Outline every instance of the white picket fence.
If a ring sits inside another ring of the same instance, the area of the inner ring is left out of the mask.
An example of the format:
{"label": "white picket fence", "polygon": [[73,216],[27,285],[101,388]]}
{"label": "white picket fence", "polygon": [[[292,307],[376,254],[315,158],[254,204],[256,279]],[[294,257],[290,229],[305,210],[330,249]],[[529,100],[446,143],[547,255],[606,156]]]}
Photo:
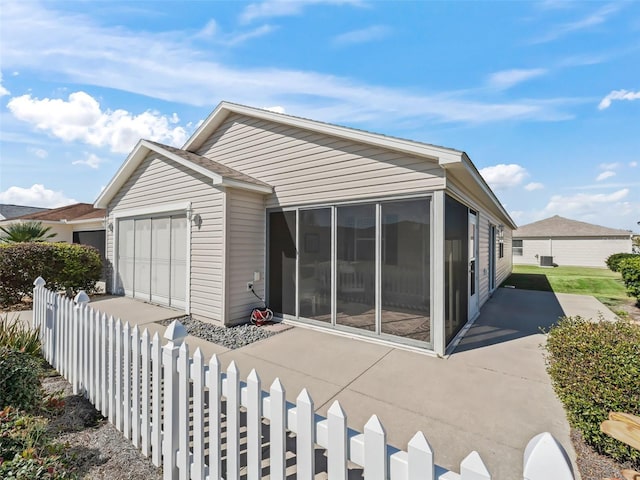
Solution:
{"label": "white picket fence", "polygon": [[[176,320],[165,330],[163,346],[157,333],[152,335],[88,307],[88,297],[81,291],[73,301],[47,289],[41,276],[34,283],[34,327],[39,329],[44,357],[72,384],[74,393],[81,393],[156,466],[162,467],[164,479],[239,479],[256,480],[268,476],[274,480],[283,480],[294,473],[299,480],[311,480],[321,471],[331,480],[348,480],[360,475],[369,480],[489,480],[491,476],[477,452],[472,452],[461,462],[459,474],[436,467],[428,440],[421,432],[415,433],[404,452],[387,445],[385,430],[375,414],[364,426],[364,434],[347,428],[347,417],[338,401],[334,402],[325,418],[315,414],[313,400],[305,388],[298,396],[295,405],[285,401],[285,389],[277,378],[265,392],[255,369],[243,383],[237,365],[232,361],[224,374],[215,355],[207,362],[198,348],[191,358],[184,326]],[[531,439],[525,450],[523,479],[528,480],[574,480],[570,461],[559,443],[547,432]]]}

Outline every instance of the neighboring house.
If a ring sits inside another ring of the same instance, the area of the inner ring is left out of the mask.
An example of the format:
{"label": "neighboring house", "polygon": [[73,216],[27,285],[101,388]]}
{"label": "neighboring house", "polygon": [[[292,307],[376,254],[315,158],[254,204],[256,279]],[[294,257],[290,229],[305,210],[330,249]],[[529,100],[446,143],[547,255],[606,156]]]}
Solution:
{"label": "neighboring house", "polygon": [[611,254],[624,252],[632,253],[632,232],[600,226],[556,216],[522,226],[513,232],[513,263],[548,266],[557,265],[596,267],[606,267],[605,261]]}
{"label": "neighboring house", "polygon": [[91,204],[83,203],[78,203],[67,206],[30,213],[8,220],[0,221],[0,225],[8,225],[12,223],[28,221],[41,222],[44,227],[50,227],[50,232],[57,235],[48,241],[56,242],[77,243],[94,246],[100,251],[101,255],[105,260],[105,226],[104,222],[106,211],[95,207]]}
{"label": "neighboring house", "polygon": [[516,226],[464,152],[224,102],[221,103],[181,149],[141,139],[94,204],[108,210],[107,255],[113,269],[109,289],[134,298],[175,307],[204,320],[231,325],[247,322],[252,308],[262,304],[249,289],[249,283],[279,317],[292,322],[435,351],[440,355],[468,321],[474,319],[491,293],[511,272],[511,231]]}
{"label": "neighboring house", "polygon": [[8,204],[0,204],[0,221],[15,218],[34,213],[41,212],[48,210],[47,208],[35,207],[18,205]]}

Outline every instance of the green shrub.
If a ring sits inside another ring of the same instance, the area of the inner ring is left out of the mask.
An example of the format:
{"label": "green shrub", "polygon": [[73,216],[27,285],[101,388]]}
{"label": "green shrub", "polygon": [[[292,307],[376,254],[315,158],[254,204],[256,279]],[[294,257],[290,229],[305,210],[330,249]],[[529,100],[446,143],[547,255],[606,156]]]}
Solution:
{"label": "green shrub", "polygon": [[38,242],[32,243],[0,244],[0,303],[6,305],[18,303],[25,296],[31,296],[33,289],[33,281],[40,275],[46,280],[48,288],[56,290],[66,290],[72,293],[82,289],[91,294],[95,289],[102,272],[102,262],[98,250],[90,246],[75,244]]}
{"label": "green shrub", "polygon": [[619,263],[619,268],[629,296],[635,297],[640,302],[640,255],[635,255],[632,257],[626,258]]}
{"label": "green shrub", "polygon": [[636,257],[640,258],[640,255],[635,254],[631,253],[617,253],[609,256],[606,260],[606,264],[609,269],[615,272],[620,272],[619,265],[620,267],[620,262],[628,258],[632,258]]}
{"label": "green shrub", "polygon": [[564,318],[549,331],[547,342],[547,367],[556,393],[564,405],[570,424],[581,432],[586,442],[599,452],[610,456],[619,461],[630,461],[640,466],[640,452],[600,432],[600,423],[607,419],[610,411],[623,412],[640,415],[640,327],[627,321],[608,322],[604,321],[594,322],[578,317]]}
{"label": "green shrub", "polygon": [[0,347],[0,409],[9,406],[20,409],[27,410],[34,409],[39,403],[41,399],[41,392],[40,379],[41,367],[38,359],[26,353],[7,347]]}
{"label": "green shrub", "polygon": [[40,354],[40,344],[38,331],[27,327],[17,319],[10,321],[8,315],[0,316],[0,347],[6,347],[38,357]]}

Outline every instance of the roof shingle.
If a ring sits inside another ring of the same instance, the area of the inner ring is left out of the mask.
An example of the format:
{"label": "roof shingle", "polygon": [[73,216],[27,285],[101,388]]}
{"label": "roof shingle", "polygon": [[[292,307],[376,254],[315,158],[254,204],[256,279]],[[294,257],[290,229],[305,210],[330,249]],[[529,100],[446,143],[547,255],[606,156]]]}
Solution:
{"label": "roof shingle", "polygon": [[631,235],[630,231],[610,228],[579,221],[568,219],[557,215],[552,217],[528,224],[520,227],[513,232],[513,238],[518,238],[541,237],[547,238],[554,237],[605,237],[609,236],[614,237],[627,237]]}
{"label": "roof shingle", "polygon": [[105,209],[96,209],[92,204],[82,203],[78,203],[53,209],[21,216],[17,219],[26,220],[49,221],[58,221],[62,220],[73,221],[80,219],[96,219],[104,217],[105,213]]}

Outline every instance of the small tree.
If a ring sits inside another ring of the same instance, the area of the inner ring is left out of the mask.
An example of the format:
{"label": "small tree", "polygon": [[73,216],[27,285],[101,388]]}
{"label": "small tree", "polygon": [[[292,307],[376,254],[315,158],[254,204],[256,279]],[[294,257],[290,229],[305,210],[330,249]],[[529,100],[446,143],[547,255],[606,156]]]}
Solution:
{"label": "small tree", "polygon": [[4,243],[42,242],[53,238],[58,234],[54,233],[50,233],[51,227],[43,227],[42,222],[29,221],[25,222],[14,223],[4,227],[0,227],[0,229],[4,234],[0,239]]}

